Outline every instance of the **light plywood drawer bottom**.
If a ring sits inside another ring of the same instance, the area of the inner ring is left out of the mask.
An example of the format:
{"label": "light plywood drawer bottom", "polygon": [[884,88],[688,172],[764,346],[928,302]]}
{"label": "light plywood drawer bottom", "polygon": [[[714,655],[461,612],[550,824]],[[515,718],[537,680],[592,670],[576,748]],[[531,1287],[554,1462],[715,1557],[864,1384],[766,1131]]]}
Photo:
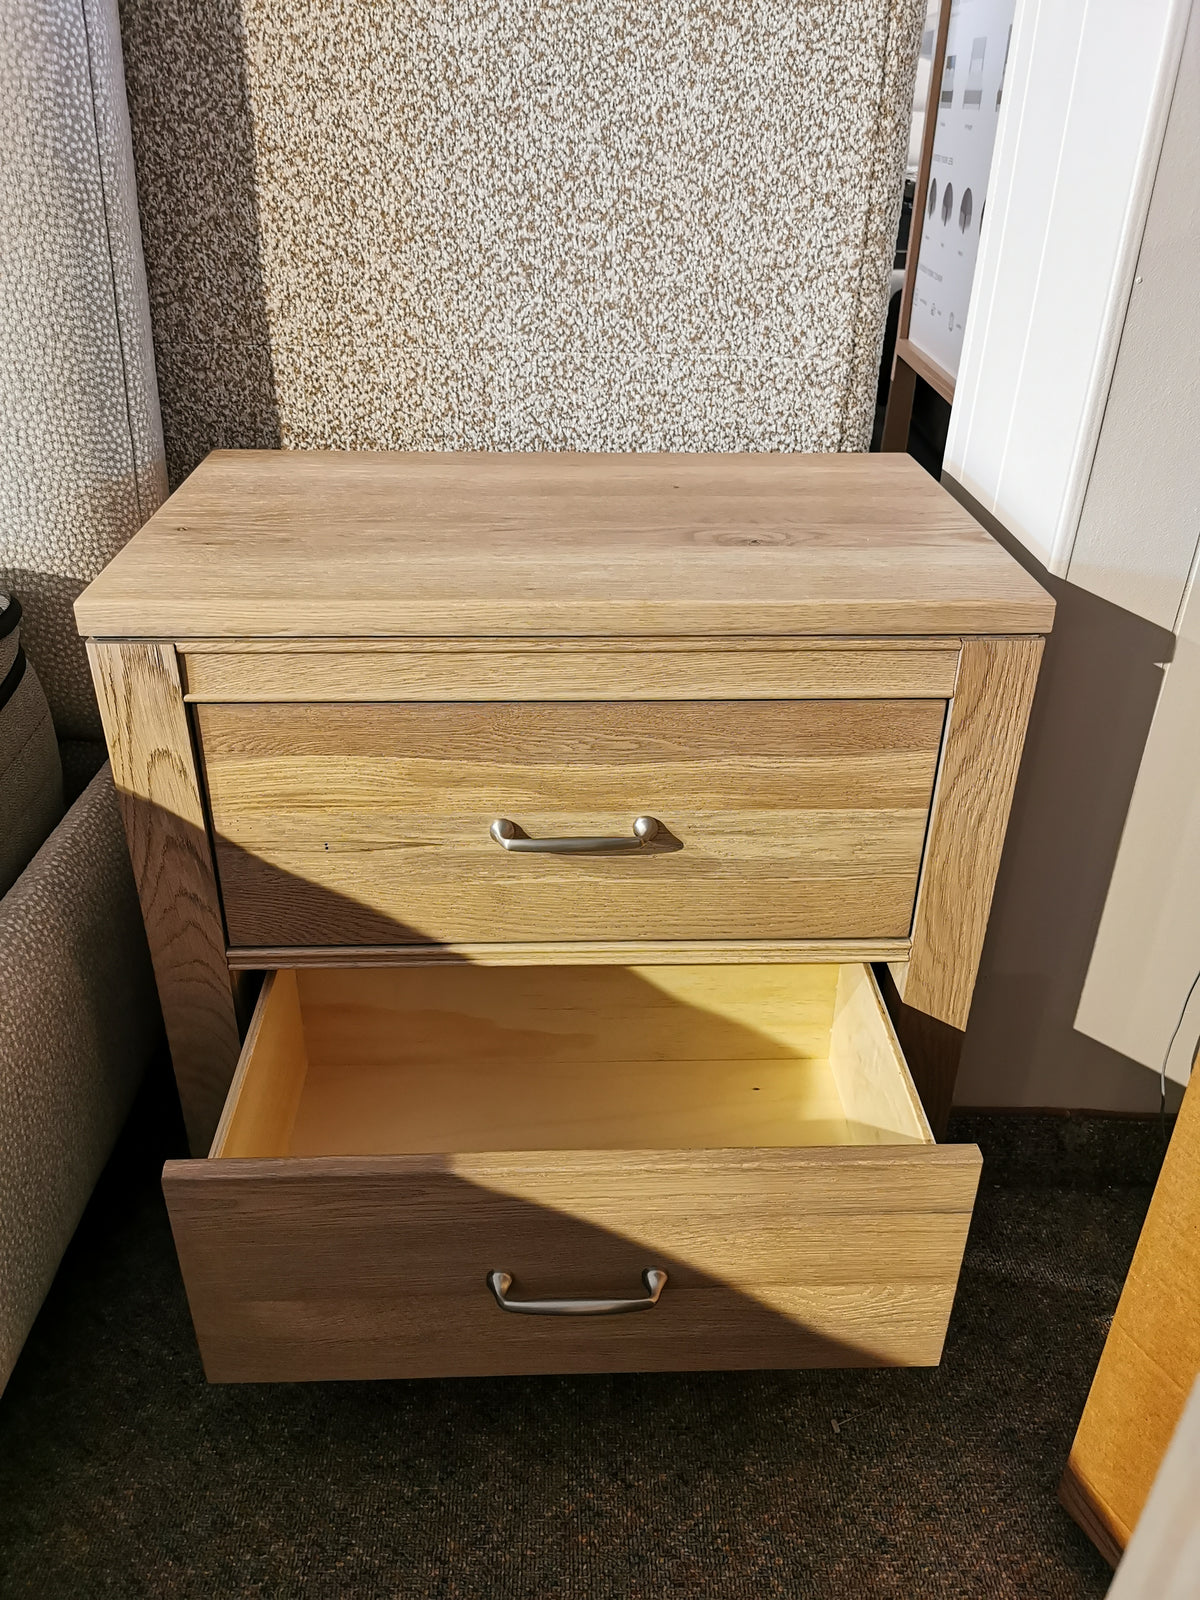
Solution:
{"label": "light plywood drawer bottom", "polygon": [[[169,1163],[163,1179],[206,1372],[212,1380],[280,1380],[637,1370],[937,1363],[950,1312],[981,1163],[975,1147],[935,1147],[869,970],[861,965],[349,969],[275,973],[267,979],[209,1160]],[[579,1300],[644,1300],[648,1268],[667,1275],[656,1303],[627,1314],[580,1314]],[[518,1314],[502,1308],[488,1281],[505,1273],[508,1299],[564,1302],[566,1314]]]}

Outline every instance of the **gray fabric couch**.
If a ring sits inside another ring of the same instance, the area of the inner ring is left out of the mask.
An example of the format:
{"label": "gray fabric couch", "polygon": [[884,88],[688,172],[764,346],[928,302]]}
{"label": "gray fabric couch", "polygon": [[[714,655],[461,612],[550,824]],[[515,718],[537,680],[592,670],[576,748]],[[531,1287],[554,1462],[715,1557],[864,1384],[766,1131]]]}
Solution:
{"label": "gray fabric couch", "polygon": [[[20,596],[22,641],[32,668],[20,684],[8,790],[18,811],[6,833],[0,905],[0,1389],[5,1383],[162,1032],[152,974],[86,660],[71,614],[74,598],[164,497],[165,477],[115,3],[102,0],[8,0],[0,10],[0,145],[6,159],[0,213],[5,268],[0,275],[0,591]],[[36,681],[45,687],[57,745],[51,739]]]}

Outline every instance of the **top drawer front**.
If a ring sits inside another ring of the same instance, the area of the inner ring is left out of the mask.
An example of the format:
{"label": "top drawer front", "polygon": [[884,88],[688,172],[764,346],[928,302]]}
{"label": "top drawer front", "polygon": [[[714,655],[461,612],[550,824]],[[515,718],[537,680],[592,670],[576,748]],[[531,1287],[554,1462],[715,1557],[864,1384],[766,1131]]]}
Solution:
{"label": "top drawer front", "polygon": [[[513,940],[904,937],[909,928],[945,708],[942,701],[839,701],[456,704],[205,704],[196,713],[230,940],[241,947],[482,942]],[[531,836],[626,835],[639,814],[656,817],[683,848],[612,856],[510,854],[488,836],[494,818],[510,818]]]}

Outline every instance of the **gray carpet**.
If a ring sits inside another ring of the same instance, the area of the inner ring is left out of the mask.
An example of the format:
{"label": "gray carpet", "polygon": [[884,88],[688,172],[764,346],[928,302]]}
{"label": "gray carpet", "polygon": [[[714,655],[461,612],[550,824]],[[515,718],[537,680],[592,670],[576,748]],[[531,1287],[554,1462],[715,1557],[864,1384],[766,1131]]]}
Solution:
{"label": "gray carpet", "polygon": [[206,1387],[201,1375],[157,1182],[157,1166],[180,1138],[158,1091],[144,1094],[0,1405],[0,1597],[87,1600],[94,1596],[340,1600],[712,1597],[1080,1600],[1106,1593],[1108,1568],[1053,1499],[1058,1477],[1144,1215],[1163,1145],[1157,1125],[1096,1119],[959,1118],[952,1134],[984,1146],[985,1176],[944,1362],[936,1371],[668,1375],[274,1387]]}

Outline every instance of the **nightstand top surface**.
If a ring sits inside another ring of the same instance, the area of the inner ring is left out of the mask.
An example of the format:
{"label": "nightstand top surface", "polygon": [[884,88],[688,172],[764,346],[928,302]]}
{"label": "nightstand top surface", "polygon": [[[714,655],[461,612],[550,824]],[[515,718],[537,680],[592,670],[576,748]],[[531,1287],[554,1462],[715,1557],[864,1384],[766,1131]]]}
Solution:
{"label": "nightstand top surface", "polygon": [[81,633],[96,637],[198,639],[504,636],[869,635],[1037,633],[1050,628],[1052,599],[928,474],[906,455],[497,454],[222,451],[209,456],[79,598],[75,610]]}

